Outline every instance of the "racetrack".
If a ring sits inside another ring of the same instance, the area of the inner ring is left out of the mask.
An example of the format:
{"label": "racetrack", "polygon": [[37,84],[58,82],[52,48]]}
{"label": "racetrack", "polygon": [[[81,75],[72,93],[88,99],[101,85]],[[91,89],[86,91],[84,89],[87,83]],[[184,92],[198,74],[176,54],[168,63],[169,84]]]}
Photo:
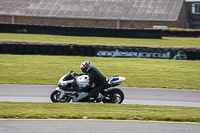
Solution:
{"label": "racetrack", "polygon": [[[118,88],[122,89],[125,95],[125,99],[123,103],[126,104],[133,104],[150,105],[154,105],[173,106],[177,106],[196,107],[200,107],[200,90],[187,90],[167,89],[146,88],[125,87],[120,87]],[[49,97],[51,93],[56,87],[56,85],[30,85],[10,84],[0,84],[0,102],[4,101],[17,102],[51,102]]]}
{"label": "racetrack", "polygon": [[63,133],[67,132],[72,133],[109,133],[113,132],[118,133],[184,133],[182,132],[189,133],[198,133],[200,132],[200,128],[199,124],[189,123],[183,123],[161,122],[152,122],[130,121],[123,121],[103,120],[0,120],[0,132],[3,133],[56,133],[54,132]]}

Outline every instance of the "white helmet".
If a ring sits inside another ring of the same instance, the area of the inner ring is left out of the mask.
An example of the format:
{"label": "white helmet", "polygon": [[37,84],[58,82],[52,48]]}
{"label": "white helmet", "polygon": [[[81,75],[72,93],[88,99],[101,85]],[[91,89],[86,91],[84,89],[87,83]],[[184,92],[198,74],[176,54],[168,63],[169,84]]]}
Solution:
{"label": "white helmet", "polygon": [[89,71],[92,67],[91,63],[88,61],[86,61],[80,64],[82,65],[80,67],[83,73],[85,73]]}

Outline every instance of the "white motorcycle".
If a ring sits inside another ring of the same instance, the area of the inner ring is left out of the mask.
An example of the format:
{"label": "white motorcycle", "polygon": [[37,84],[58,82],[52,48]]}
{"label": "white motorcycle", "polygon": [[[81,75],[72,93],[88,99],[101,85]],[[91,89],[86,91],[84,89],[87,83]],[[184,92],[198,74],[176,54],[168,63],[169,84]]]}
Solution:
{"label": "white motorcycle", "polygon": [[[74,71],[71,71],[67,74],[66,74],[60,78],[57,88],[51,93],[50,98],[52,102],[70,102],[72,99],[72,102],[97,102],[96,99],[92,99],[88,97],[88,92],[83,92],[78,90],[78,88],[80,88],[85,85],[89,82],[89,78],[88,75],[84,75],[80,76],[77,78],[75,78],[74,74],[70,74]],[[117,86],[121,84],[126,78],[125,77],[117,76],[113,76],[108,79],[107,80],[107,87],[101,92],[99,92],[98,99],[102,99],[98,102],[102,101],[104,103],[117,103],[119,104],[123,102],[124,98],[124,93],[118,88],[109,88],[112,87]],[[94,82],[91,89],[93,89],[95,86]]]}

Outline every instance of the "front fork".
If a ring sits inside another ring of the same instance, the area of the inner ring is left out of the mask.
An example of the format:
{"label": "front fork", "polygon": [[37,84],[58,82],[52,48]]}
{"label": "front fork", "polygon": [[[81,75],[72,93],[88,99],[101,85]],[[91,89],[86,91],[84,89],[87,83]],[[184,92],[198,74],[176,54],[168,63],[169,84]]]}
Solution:
{"label": "front fork", "polygon": [[65,94],[65,91],[61,89],[58,87],[55,89],[60,92],[61,92],[61,93],[58,99],[61,100]]}

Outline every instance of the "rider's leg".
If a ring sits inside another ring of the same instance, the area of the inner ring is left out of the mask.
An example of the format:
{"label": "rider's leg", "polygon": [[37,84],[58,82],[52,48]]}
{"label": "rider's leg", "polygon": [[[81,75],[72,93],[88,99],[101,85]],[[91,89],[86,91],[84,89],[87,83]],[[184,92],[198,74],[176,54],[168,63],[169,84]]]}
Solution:
{"label": "rider's leg", "polygon": [[96,86],[94,89],[89,92],[88,97],[92,97],[96,99],[98,97],[98,93],[104,89],[106,88],[103,86]]}

